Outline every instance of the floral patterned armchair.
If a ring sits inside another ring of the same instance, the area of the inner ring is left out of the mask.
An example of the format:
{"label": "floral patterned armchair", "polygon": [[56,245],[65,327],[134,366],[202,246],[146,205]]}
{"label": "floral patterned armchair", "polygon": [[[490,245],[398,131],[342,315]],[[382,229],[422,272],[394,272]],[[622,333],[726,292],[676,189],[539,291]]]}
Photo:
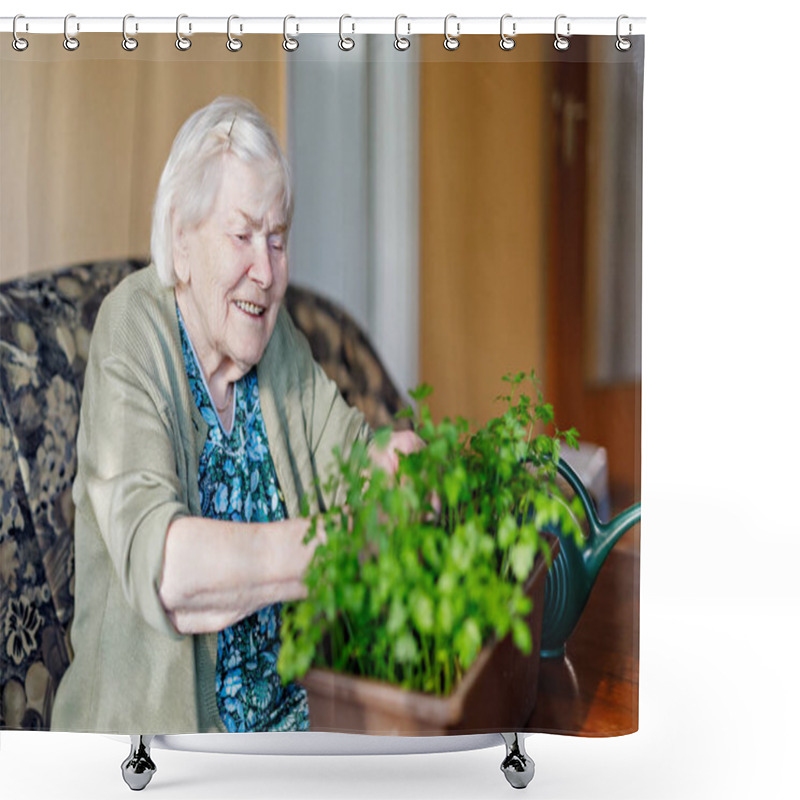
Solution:
{"label": "floral patterned armchair", "polygon": [[[0,729],[48,729],[55,691],[71,657],[68,634],[73,613],[74,591],[73,507],[71,489],[76,470],[76,440],[82,386],[92,329],[101,300],[125,276],[144,263],[131,260],[87,264],[0,284]],[[362,331],[347,314],[328,301],[307,290],[290,286],[284,303],[298,326],[307,335],[316,359],[339,386],[347,402],[360,407],[373,427],[391,423],[404,402]]]}

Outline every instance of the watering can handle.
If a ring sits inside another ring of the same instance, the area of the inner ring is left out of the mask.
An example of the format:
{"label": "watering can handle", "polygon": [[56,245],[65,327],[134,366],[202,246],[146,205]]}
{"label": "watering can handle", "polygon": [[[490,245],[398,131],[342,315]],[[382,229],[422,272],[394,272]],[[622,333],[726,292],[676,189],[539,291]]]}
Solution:
{"label": "watering can handle", "polygon": [[624,533],[632,526],[640,521],[641,509],[638,502],[604,524],[599,520],[595,506],[584,484],[574,469],[561,458],[556,463],[557,471],[569,484],[579,498],[584,508],[589,529],[589,536],[581,542],[557,531],[561,547],[553,569],[548,573],[545,594],[544,626],[542,636],[542,654],[547,657],[563,654],[565,642],[572,633],[585,606],[605,559]]}
{"label": "watering can handle", "polygon": [[593,500],[578,474],[563,458],[559,458],[556,464],[558,472],[563,476],[571,487],[579,497],[583,505],[592,534],[595,534],[600,523]]}

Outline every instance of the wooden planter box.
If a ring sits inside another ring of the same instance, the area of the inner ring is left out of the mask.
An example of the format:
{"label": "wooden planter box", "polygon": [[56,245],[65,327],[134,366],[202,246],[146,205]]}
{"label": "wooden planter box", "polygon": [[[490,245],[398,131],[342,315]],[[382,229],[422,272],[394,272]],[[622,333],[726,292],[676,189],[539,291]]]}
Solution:
{"label": "wooden planter box", "polygon": [[[382,735],[432,735],[503,732],[518,732],[524,729],[536,703],[545,585],[547,566],[543,557],[539,554],[525,590],[534,604],[528,619],[532,635],[532,651],[527,657],[517,649],[510,635],[484,648],[451,695],[443,697],[407,690],[382,681],[339,673],[326,669],[312,668],[300,683],[307,689],[310,714],[310,730],[317,731],[363,733]],[[547,535],[554,559],[558,551],[558,539]]]}

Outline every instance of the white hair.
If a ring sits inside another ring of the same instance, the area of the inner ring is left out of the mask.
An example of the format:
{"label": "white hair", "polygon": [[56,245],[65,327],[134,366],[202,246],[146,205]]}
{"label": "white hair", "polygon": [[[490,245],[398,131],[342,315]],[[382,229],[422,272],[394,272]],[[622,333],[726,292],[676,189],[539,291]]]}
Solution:
{"label": "white hair", "polygon": [[289,166],[273,131],[253,104],[241,98],[221,96],[189,117],[178,132],[160,179],[153,208],[151,235],[151,259],[164,286],[174,286],[177,280],[174,268],[172,246],[172,216],[182,225],[195,226],[201,224],[211,212],[220,186],[224,155],[230,153],[261,171],[265,189],[264,206],[266,210],[279,196],[282,203],[286,227],[290,225],[293,206]]}

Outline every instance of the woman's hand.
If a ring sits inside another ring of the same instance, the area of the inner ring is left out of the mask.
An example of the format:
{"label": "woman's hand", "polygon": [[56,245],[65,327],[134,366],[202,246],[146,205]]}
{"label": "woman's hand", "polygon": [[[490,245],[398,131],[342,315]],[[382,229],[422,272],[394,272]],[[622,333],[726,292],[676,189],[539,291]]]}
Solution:
{"label": "woman's hand", "polygon": [[426,444],[414,431],[408,430],[392,432],[387,447],[380,450],[374,442],[369,446],[368,453],[373,464],[385,470],[389,475],[394,476],[397,471],[399,463],[399,454],[409,454],[421,450]]}
{"label": "woman's hand", "polygon": [[[378,449],[373,443],[370,447],[368,453],[373,463],[386,471],[392,476],[396,474],[399,463],[399,454],[407,454],[419,451],[427,445],[415,432],[408,430],[393,432],[386,449]],[[436,493],[432,492],[429,499],[434,512],[426,517],[427,521],[435,520],[441,512],[441,502]]]}

